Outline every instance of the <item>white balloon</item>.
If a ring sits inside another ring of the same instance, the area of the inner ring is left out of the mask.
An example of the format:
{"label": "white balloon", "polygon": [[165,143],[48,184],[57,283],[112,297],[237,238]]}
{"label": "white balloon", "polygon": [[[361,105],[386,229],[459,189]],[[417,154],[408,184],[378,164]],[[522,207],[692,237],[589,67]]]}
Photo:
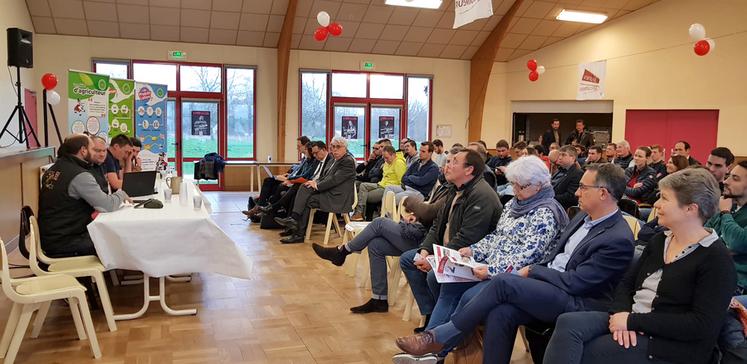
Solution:
{"label": "white balloon", "polygon": [[705,29],[703,25],[698,23],[695,23],[690,26],[689,30],[689,34],[690,36],[693,41],[697,41],[702,39],[706,37],[706,33]]}
{"label": "white balloon", "polygon": [[330,16],[326,11],[322,11],[317,14],[317,20],[320,25],[324,27],[328,26],[330,23]]}
{"label": "white balloon", "polygon": [[544,71],[546,70],[544,66],[541,65],[537,67],[536,72],[541,75],[546,72]]}
{"label": "white balloon", "polygon": [[704,39],[707,41],[710,47],[709,51],[713,51],[715,48],[715,41],[712,39],[708,38]]}
{"label": "white balloon", "polygon": [[47,90],[47,102],[51,105],[58,105],[61,99],[60,96],[57,92],[53,90],[49,90],[48,92]]}

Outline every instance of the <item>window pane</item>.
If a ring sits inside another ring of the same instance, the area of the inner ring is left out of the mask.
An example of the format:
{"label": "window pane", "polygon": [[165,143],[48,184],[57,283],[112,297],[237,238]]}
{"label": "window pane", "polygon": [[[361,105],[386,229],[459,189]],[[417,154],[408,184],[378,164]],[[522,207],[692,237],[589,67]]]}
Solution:
{"label": "window pane", "polygon": [[430,104],[430,78],[425,78],[408,77],[408,123],[407,136],[419,143],[428,140]]}
{"label": "window pane", "polygon": [[168,85],[168,91],[176,91],[176,65],[170,64],[159,64],[133,63],[133,73],[135,81],[150,83]]}
{"label": "window pane", "polygon": [[213,92],[221,92],[221,67],[187,66],[180,66],[180,91]]}
{"label": "window pane", "polygon": [[176,146],[176,122],[175,124],[176,116],[175,110],[176,108],[176,100],[168,100],[167,103],[167,156],[171,159],[175,158]]}
{"label": "window pane", "polygon": [[227,157],[232,158],[254,158],[254,69],[230,68],[227,71],[227,102],[228,124],[228,146]]}
{"label": "window pane", "polygon": [[392,75],[371,74],[370,79],[370,98],[401,99],[403,98],[404,76]]}
{"label": "window pane", "polygon": [[114,63],[95,61],[94,66],[94,72],[100,74],[104,74],[108,75],[113,78],[126,79],[128,78],[128,64],[124,63]]}
{"label": "window pane", "polygon": [[347,97],[359,97],[363,98],[366,97],[366,74],[352,73],[332,73],[332,96]]}
{"label": "window pane", "polygon": [[305,135],[312,140],[326,140],[327,100],[327,73],[301,73],[301,135]]}
{"label": "window pane", "polygon": [[364,158],[365,154],[365,141],[364,137],[365,119],[365,107],[361,106],[334,106],[334,120],[335,136],[342,136],[348,140],[348,150],[353,154],[355,158]]}
{"label": "window pane", "polygon": [[[217,101],[182,101],[182,158],[202,158],[205,154],[213,152],[218,152],[218,142],[219,106]],[[185,161],[183,167],[188,162]]]}

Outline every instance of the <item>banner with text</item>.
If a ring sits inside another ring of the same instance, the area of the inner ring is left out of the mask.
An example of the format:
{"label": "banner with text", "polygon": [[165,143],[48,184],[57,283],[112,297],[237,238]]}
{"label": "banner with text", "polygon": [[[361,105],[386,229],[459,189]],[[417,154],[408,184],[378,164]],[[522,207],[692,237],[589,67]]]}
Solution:
{"label": "banner with text", "polygon": [[578,68],[578,83],[577,100],[596,100],[604,98],[604,90],[606,74],[606,60],[602,61],[592,62],[593,63],[580,64]]}
{"label": "banner with text", "polygon": [[109,137],[112,138],[117,135],[122,134],[132,137],[134,136],[133,118],[134,100],[134,80],[125,80],[110,78],[109,83],[109,131]]}
{"label": "banner with text", "polygon": [[140,139],[143,145],[142,150],[151,152],[156,155],[165,154],[167,150],[166,138],[167,128],[166,122],[167,118],[166,112],[168,93],[167,85],[151,84],[147,83],[135,82],[135,136]]}
{"label": "banner with text", "polygon": [[455,17],[453,27],[455,29],[479,19],[487,18],[493,15],[493,11],[492,0],[455,0]]}
{"label": "banner with text", "polygon": [[109,76],[86,72],[73,70],[68,70],[68,122],[71,133],[81,133],[85,132],[107,138],[109,130],[108,113],[108,100]]}

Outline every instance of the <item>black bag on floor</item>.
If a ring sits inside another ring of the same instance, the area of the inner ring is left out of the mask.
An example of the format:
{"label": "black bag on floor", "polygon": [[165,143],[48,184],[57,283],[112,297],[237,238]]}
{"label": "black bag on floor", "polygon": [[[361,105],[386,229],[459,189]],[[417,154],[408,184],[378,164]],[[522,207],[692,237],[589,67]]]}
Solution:
{"label": "black bag on floor", "polygon": [[272,211],[262,214],[260,220],[260,229],[279,229],[284,227],[280,225],[274,221],[274,217],[286,217],[287,213],[283,210],[278,211],[272,210]]}

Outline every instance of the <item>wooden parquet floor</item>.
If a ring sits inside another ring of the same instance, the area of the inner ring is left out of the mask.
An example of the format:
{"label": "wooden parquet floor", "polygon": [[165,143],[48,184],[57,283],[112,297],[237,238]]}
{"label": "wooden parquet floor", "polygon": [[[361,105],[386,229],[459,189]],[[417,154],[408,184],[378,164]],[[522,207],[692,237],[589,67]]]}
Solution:
{"label": "wooden parquet floor", "polygon": [[[178,317],[165,314],[157,303],[152,304],[144,317],[129,321],[118,321],[118,332],[109,332],[101,309],[92,312],[103,357],[94,361],[87,341],[78,341],[68,307],[61,303],[53,304],[39,338],[32,339],[27,335],[21,345],[16,363],[104,363],[145,364],[175,363],[184,364],[213,363],[391,363],[391,356],[398,351],[394,343],[394,337],[411,333],[417,322],[402,322],[402,306],[392,307],[389,313],[354,315],[349,312],[349,307],[361,304],[370,297],[369,289],[359,288],[342,270],[316,257],[309,244],[280,245],[276,231],[261,230],[244,219],[240,212],[246,205],[247,193],[218,192],[207,194],[213,205],[215,221],[232,237],[252,262],[252,276],[248,281],[211,274],[195,274],[191,283],[167,283],[167,302],[174,308],[198,308],[198,315]],[[136,312],[142,303],[142,285],[109,287],[115,313]],[[522,344],[518,340],[514,350],[514,363],[523,364],[532,363]],[[10,309],[10,301],[0,294],[0,316],[3,328]],[[12,257],[11,262],[23,262],[18,256]],[[14,275],[24,274],[23,270],[13,269]],[[315,234],[312,240],[319,241],[321,235]],[[157,281],[153,280],[151,286],[157,287]],[[210,249],[209,240],[204,247]]]}

